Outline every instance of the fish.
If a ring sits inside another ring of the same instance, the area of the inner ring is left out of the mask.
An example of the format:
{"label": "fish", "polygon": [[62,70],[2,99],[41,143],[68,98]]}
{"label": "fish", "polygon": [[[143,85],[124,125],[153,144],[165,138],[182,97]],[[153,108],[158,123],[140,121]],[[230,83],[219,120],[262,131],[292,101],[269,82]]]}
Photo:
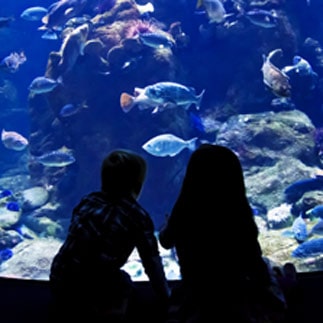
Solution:
{"label": "fish", "polygon": [[62,79],[60,76],[57,80],[50,78],[42,76],[40,76],[33,79],[28,88],[31,93],[34,94],[41,94],[50,92],[56,88],[59,84],[64,84],[62,83]]}
{"label": "fish", "polygon": [[282,55],[283,51],[279,48],[270,52],[267,56],[263,54],[263,64],[261,70],[263,74],[263,81],[266,86],[278,97],[291,97],[291,86],[289,82],[289,77],[278,68],[272,64],[271,59],[278,54]]}
{"label": "fish", "polygon": [[51,40],[58,40],[59,38],[56,32],[52,30],[46,30],[46,31],[41,37],[42,39]]}
{"label": "fish", "polygon": [[91,24],[92,24],[91,20],[91,16],[84,14],[84,15],[76,17],[73,17],[71,18],[65,23],[64,28],[70,27],[75,28],[86,23],[90,25]]}
{"label": "fish", "polygon": [[48,9],[40,6],[32,6],[34,7],[29,7],[22,11],[22,12],[20,15],[21,18],[28,21],[41,21],[42,18],[48,13]]}
{"label": "fish", "polygon": [[43,166],[52,167],[64,167],[69,165],[75,162],[76,161],[70,149],[69,149],[64,146],[59,149],[51,151],[40,156],[33,156],[33,160],[43,165]]}
{"label": "fish", "polygon": [[140,15],[144,15],[148,13],[149,14],[154,12],[155,10],[154,6],[152,2],[148,2],[145,4],[141,5],[137,3],[136,2],[136,6],[140,14]]}
{"label": "fish", "polygon": [[224,21],[226,17],[226,11],[223,4],[221,0],[198,0],[196,6],[197,9],[203,7],[205,10],[209,20],[209,23],[220,23]]}
{"label": "fish", "polygon": [[[298,55],[293,56],[293,65],[288,65],[282,68],[282,72],[289,76],[290,77],[292,81],[296,79],[296,77],[298,77],[302,78],[302,87],[306,86],[305,84],[307,83],[310,89],[314,89],[314,88],[317,83],[319,78],[318,75],[313,69],[309,62],[305,59]],[[307,82],[304,81],[307,80]]]}
{"label": "fish", "polygon": [[21,64],[25,63],[27,59],[25,54],[23,51],[19,53],[15,52],[13,52],[9,55],[4,58],[0,61],[0,69],[10,73],[16,73],[18,70]]}
{"label": "fish", "polygon": [[307,226],[305,220],[302,216],[303,215],[300,215],[294,219],[291,230],[292,230],[294,237],[298,242],[304,242],[306,239],[307,241],[308,235]]}
{"label": "fish", "polygon": [[135,95],[133,96],[125,92],[122,93],[120,97],[120,103],[121,107],[124,112],[128,112],[137,104],[140,110],[153,107],[154,109],[152,113],[156,113],[168,108],[181,107],[187,110],[193,103],[198,111],[199,110],[205,90],[202,90],[200,94],[196,95],[195,89],[175,82],[159,82],[154,84],[146,86],[145,88],[135,88]]}
{"label": "fish", "polygon": [[171,48],[175,45],[175,41],[171,35],[165,32],[147,32],[143,33],[139,33],[139,40],[145,45],[154,48]]}
{"label": "fish", "polygon": [[16,201],[13,201],[6,203],[6,206],[7,210],[15,212],[19,211],[20,209],[19,203],[15,202]]}
{"label": "fish", "polygon": [[154,137],[149,140],[142,145],[143,149],[150,154],[159,157],[164,157],[168,156],[173,157],[180,153],[185,147],[192,151],[196,149],[198,137],[194,137],[188,140],[184,140],[170,133],[166,133]]}
{"label": "fish", "polygon": [[297,258],[304,258],[318,256],[322,254],[323,252],[323,238],[318,238],[316,239],[312,239],[304,242],[300,244],[297,248],[292,251],[291,256]]}
{"label": "fish", "polygon": [[22,208],[17,208],[15,204],[12,204],[14,203],[10,201],[7,203],[1,203],[0,208],[0,224],[2,228],[6,228],[10,227],[19,221],[19,219],[22,213]]}
{"label": "fish", "polygon": [[296,73],[300,75],[310,75],[314,73],[317,75],[317,73],[313,71],[312,67],[309,62],[300,56],[299,55],[295,55],[293,58],[293,65],[289,65],[282,68],[282,72],[288,75],[294,73]]}
{"label": "fish", "polygon": [[77,60],[80,55],[84,55],[84,49],[85,45],[89,32],[89,26],[86,22],[85,24],[79,26],[66,36],[62,44],[60,49],[59,54],[61,58],[58,64],[58,68],[60,68],[62,72],[60,73],[64,74],[72,70]]}
{"label": "fish", "polygon": [[13,251],[9,248],[5,248],[5,249],[0,250],[0,262],[6,261],[6,260],[10,259],[13,255]]}
{"label": "fish", "polygon": [[307,60],[302,57],[296,54],[293,58],[293,65],[283,67],[282,70],[287,75],[295,73],[301,76],[312,76],[317,79],[318,75],[313,69],[311,65]]}
{"label": "fish", "polygon": [[89,107],[85,104],[74,104],[70,103],[65,105],[60,109],[59,116],[65,118],[76,114],[82,110],[83,109]]}
{"label": "fish", "polygon": [[278,23],[278,18],[277,14],[275,10],[266,10],[255,8],[244,13],[244,15],[249,21],[255,25],[265,28],[272,28],[277,27]]}
{"label": "fish", "polygon": [[[87,3],[87,0],[60,0],[50,5],[48,9],[48,13],[40,21],[44,24],[37,29],[46,31],[42,38],[51,39],[55,39],[55,34],[57,39],[58,38],[56,34],[57,31],[61,31],[66,22],[71,18],[76,16],[81,13]],[[50,35],[51,38],[46,38]]]}
{"label": "fish", "polygon": [[2,129],[1,136],[1,140],[4,146],[8,149],[14,150],[17,151],[21,151],[25,149],[29,144],[29,143],[28,139],[23,136],[19,133],[14,131],[7,131],[4,129]]}
{"label": "fish", "polygon": [[320,204],[306,211],[305,214],[310,217],[320,218],[323,219],[323,204]]}
{"label": "fish", "polygon": [[313,226],[310,232],[310,235],[315,235],[313,234],[319,235],[323,235],[323,220],[321,217],[318,222]]}
{"label": "fish", "polygon": [[272,100],[270,106],[276,110],[293,110],[297,107],[296,106],[293,102],[290,97],[277,97],[273,99]]}
{"label": "fish", "polygon": [[195,113],[190,111],[189,114],[190,121],[193,127],[199,131],[205,134],[209,134],[207,133],[213,134],[214,132],[218,132],[221,127],[223,124],[221,121],[217,120],[215,116],[212,116],[212,114],[209,114],[199,115]]}
{"label": "fish", "polygon": [[303,195],[306,192],[316,190],[322,190],[323,188],[323,179],[319,177],[314,177],[316,178],[311,178],[299,180],[293,183],[286,187],[284,191],[285,200],[289,203],[293,203],[300,199]]}
{"label": "fish", "polygon": [[6,199],[13,196],[13,192],[11,190],[5,189],[1,191],[0,194],[0,200],[5,199]]}
{"label": "fish", "polygon": [[4,17],[0,17],[0,28],[4,28],[9,27],[10,23],[15,20],[13,16],[6,17],[6,16]]}

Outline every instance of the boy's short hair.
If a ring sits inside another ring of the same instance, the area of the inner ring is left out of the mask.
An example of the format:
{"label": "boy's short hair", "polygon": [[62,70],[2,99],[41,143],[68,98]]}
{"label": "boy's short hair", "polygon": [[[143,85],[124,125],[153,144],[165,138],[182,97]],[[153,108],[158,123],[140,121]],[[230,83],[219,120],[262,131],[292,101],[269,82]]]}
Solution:
{"label": "boy's short hair", "polygon": [[143,157],[129,150],[118,149],[113,151],[103,160],[101,168],[101,189],[103,191],[116,196],[125,196],[133,193],[139,194],[145,179],[147,167],[146,162]]}

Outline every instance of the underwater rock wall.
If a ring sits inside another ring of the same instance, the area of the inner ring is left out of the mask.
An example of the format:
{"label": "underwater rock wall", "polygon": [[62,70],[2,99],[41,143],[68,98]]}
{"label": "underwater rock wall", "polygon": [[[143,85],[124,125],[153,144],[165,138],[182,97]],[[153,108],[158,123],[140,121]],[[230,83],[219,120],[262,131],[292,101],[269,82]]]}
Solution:
{"label": "underwater rock wall", "polygon": [[[143,19],[134,1],[118,0],[113,7],[92,17],[85,31],[78,26],[65,28],[62,33],[63,42],[59,51],[50,53],[45,76],[61,81],[53,91],[40,95],[30,95],[29,101],[31,121],[30,152],[36,156],[65,146],[72,151],[77,162],[66,167],[56,168],[47,167],[31,162],[29,168],[33,183],[50,186],[52,203],[59,203],[61,216],[68,217],[72,207],[84,193],[99,188],[98,172],[101,161],[108,151],[117,147],[129,148],[144,154],[150,166],[149,174],[142,200],[148,207],[157,225],[163,222],[164,214],[169,211],[178,190],[189,153],[185,151],[174,158],[158,158],[144,153],[140,146],[149,138],[160,133],[170,132],[186,139],[197,137],[201,140],[228,145],[238,153],[246,169],[247,183],[265,182],[253,177],[265,178],[272,168],[276,173],[285,167],[285,158],[295,159],[295,164],[310,168],[319,166],[312,134],[316,125],[313,109],[307,106],[317,92],[304,88],[305,93],[293,92],[294,106],[281,100],[278,107],[272,105],[273,92],[264,85],[261,69],[264,55],[277,48],[283,49],[283,57],[275,58],[272,63],[279,68],[288,65],[296,53],[304,51],[304,32],[298,15],[299,7],[282,1],[267,1],[256,3],[249,1],[224,1],[225,5],[236,15],[240,5],[247,11],[252,9],[275,10],[277,18],[275,28],[253,23],[243,17],[224,24],[210,24],[205,17],[193,12],[196,4],[192,1],[175,3],[167,1],[155,3],[154,19]],[[135,108],[127,114],[120,107],[120,96],[122,92],[133,93],[136,87],[143,88],[147,85],[166,80],[179,82],[195,88],[197,93],[205,90],[201,110],[169,109],[153,115],[150,109],[140,110]],[[260,193],[254,198],[268,210],[283,201],[280,191],[293,179],[285,179],[278,185],[271,184],[264,195],[264,188],[250,187],[251,199],[254,192]],[[174,46],[147,46],[139,40],[140,33],[162,33]],[[62,107],[68,104],[78,106],[78,112],[69,118],[60,115]],[[66,41],[77,29],[80,35],[75,45],[72,40],[69,47]],[[202,126],[197,125],[191,117],[197,113]],[[156,182],[160,193],[155,194]],[[286,109],[288,113],[280,113],[280,109]],[[298,128],[293,124],[302,124]]]}

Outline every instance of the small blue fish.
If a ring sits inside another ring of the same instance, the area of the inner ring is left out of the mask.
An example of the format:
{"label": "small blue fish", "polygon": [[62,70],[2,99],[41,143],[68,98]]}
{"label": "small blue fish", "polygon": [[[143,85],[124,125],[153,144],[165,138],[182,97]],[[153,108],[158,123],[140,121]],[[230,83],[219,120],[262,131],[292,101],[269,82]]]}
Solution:
{"label": "small blue fish", "polygon": [[322,254],[323,252],[323,238],[317,238],[319,239],[314,239],[306,241],[301,244],[294,250],[293,251],[291,255],[296,258],[303,258],[317,256]]}
{"label": "small blue fish", "polygon": [[192,126],[204,134],[211,134],[211,135],[218,131],[221,127],[223,123],[220,121],[216,119],[216,115],[209,113],[198,114],[191,111],[189,111],[189,115]]}
{"label": "small blue fish", "polygon": [[305,241],[308,237],[308,235],[306,223],[302,215],[299,215],[293,222],[292,227],[291,229],[294,235],[294,238],[300,243]]}
{"label": "small blue fish", "polygon": [[62,107],[59,113],[59,116],[65,118],[76,114],[82,110],[83,108],[87,108],[87,106],[82,104],[73,104],[69,103],[71,104],[67,104]]}
{"label": "small blue fish", "polygon": [[310,235],[316,234],[319,235],[323,235],[323,219],[319,219],[319,221],[313,226],[311,230]]}
{"label": "small blue fish", "polygon": [[1,250],[0,251],[0,260],[1,262],[5,261],[9,259],[13,256],[13,252],[10,248],[6,248]]}
{"label": "small blue fish", "polygon": [[0,192],[0,199],[12,196],[13,194],[11,190],[6,189]]}
{"label": "small blue fish", "polygon": [[319,218],[323,219],[323,204],[322,204],[315,206],[316,207],[310,209],[305,212],[306,215],[312,217]]}
{"label": "small blue fish", "polygon": [[50,30],[46,30],[44,34],[40,37],[43,39],[50,40],[58,40],[59,38],[58,34],[53,30],[49,29]]}
{"label": "small blue fish", "polygon": [[196,113],[190,112],[189,113],[190,120],[194,128],[195,128],[201,132],[206,134],[205,127],[203,124],[202,118],[198,115]]}
{"label": "small blue fish", "polygon": [[13,201],[12,202],[8,202],[6,205],[7,210],[15,212],[18,212],[20,209],[20,207],[18,203]]}
{"label": "small blue fish", "polygon": [[197,142],[197,136],[189,140],[184,140],[170,133],[166,133],[152,138],[141,146],[143,149],[152,155],[159,157],[164,157],[168,156],[172,157],[176,155],[180,152],[185,148],[187,148],[190,150],[195,150]]}
{"label": "small blue fish", "polygon": [[289,203],[293,203],[303,196],[304,193],[310,191],[315,190],[319,190],[323,189],[323,179],[319,177],[314,177],[316,178],[312,178],[300,180],[295,182],[291,184],[286,188],[284,192],[286,201]]}

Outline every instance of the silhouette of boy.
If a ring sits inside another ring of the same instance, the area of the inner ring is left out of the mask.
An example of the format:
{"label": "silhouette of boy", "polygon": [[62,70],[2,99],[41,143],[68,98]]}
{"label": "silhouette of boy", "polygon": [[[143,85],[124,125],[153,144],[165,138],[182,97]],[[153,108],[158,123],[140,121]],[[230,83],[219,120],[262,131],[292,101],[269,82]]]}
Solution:
{"label": "silhouette of boy", "polygon": [[128,304],[133,292],[131,277],[121,268],[136,247],[147,275],[159,301],[163,303],[167,302],[169,291],[158,249],[157,240],[154,234],[154,226],[149,214],[137,203],[146,175],[146,162],[142,157],[128,150],[114,150],[103,161],[101,171],[101,191],[91,193],[83,197],[80,202],[74,209],[66,239],[53,260],[50,275],[50,281],[56,307],[54,313],[57,321],[62,318],[75,321],[79,319],[83,321],[96,322],[106,321],[111,322],[125,322]]}

